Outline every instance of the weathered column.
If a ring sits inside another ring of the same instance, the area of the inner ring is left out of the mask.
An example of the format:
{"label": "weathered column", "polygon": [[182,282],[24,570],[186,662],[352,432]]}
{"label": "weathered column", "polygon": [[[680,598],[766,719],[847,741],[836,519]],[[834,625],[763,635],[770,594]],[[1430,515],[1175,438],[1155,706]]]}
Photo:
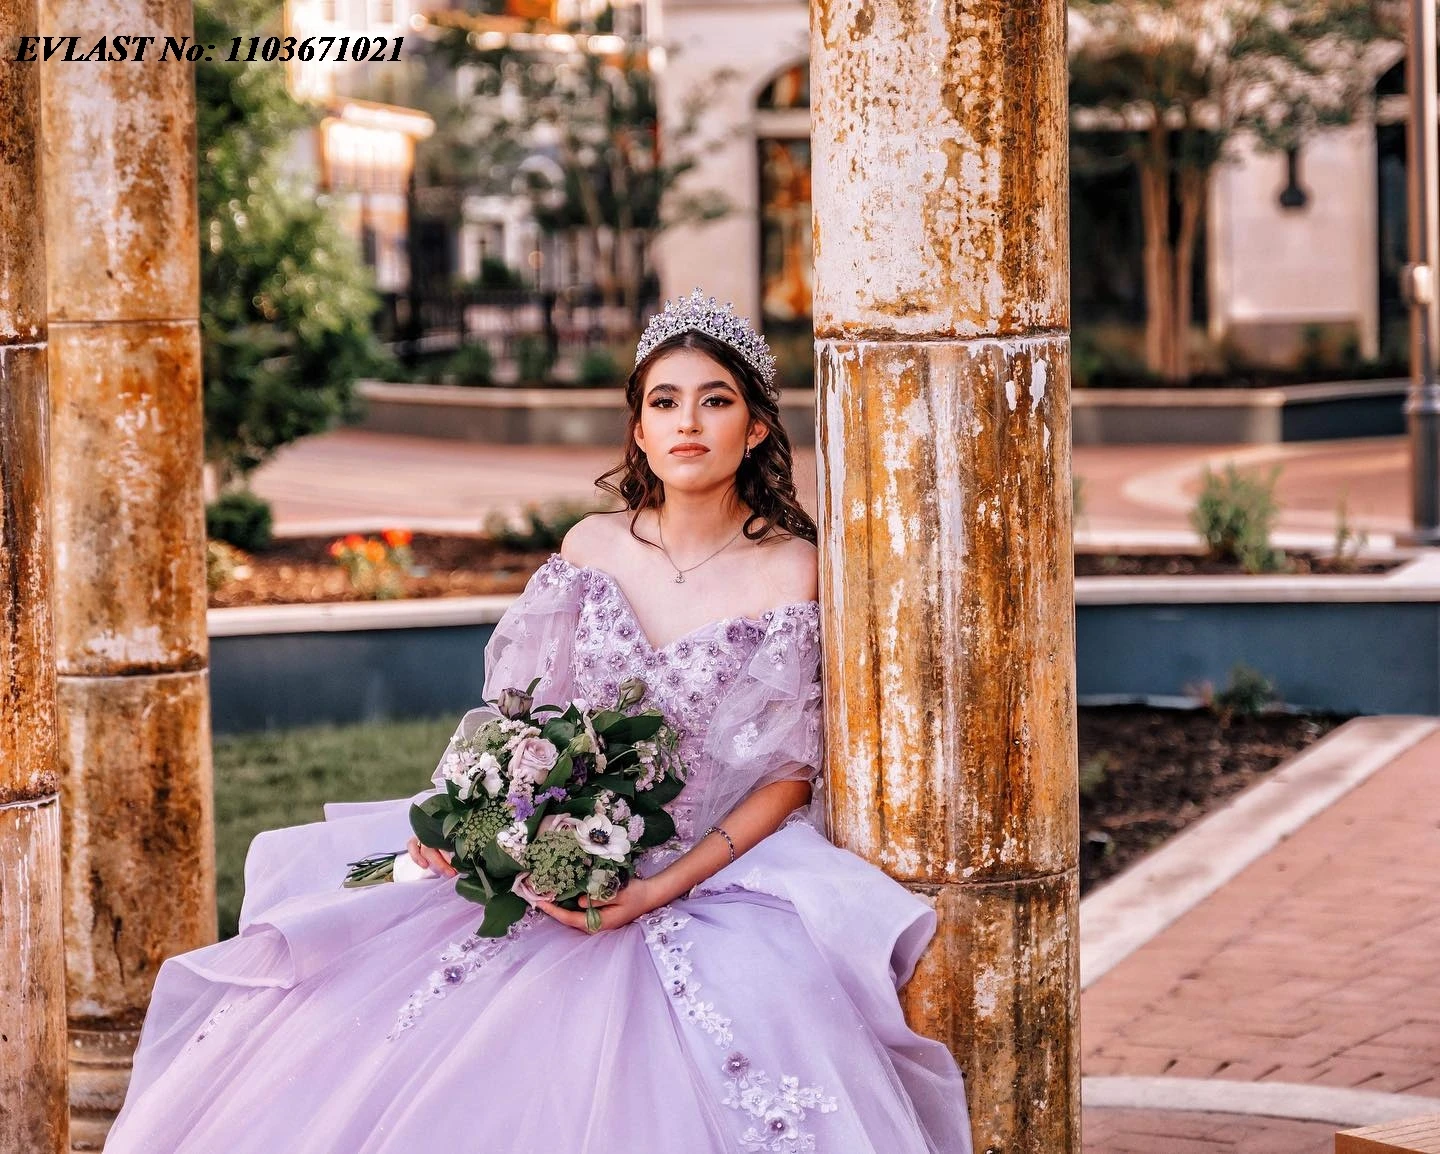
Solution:
{"label": "weathered column", "polygon": [[41,0],[42,32],[77,35],[85,46],[113,33],[157,36],[145,61],[54,63],[43,65],[52,416],[56,451],[53,472],[60,714],[73,1147],[97,1150],[124,1095],[132,1053],[157,970],[166,956],[215,940],[213,825],[210,776],[204,557],[194,82],[194,64],[158,58],[164,38],[193,32],[189,0]]}
{"label": "weathered column", "polygon": [[1068,251],[1065,5],[1058,0],[817,0],[811,19],[820,508],[832,832],[839,843],[869,858],[937,905],[939,933],[904,996],[912,1025],[950,1045],[968,1079],[976,1151],[1079,1151],[1078,903],[1068,336]]}
{"label": "weathered column", "polygon": [[61,823],[58,791],[55,669],[52,639],[44,241],[42,218],[40,75],[35,65],[15,62],[12,36],[37,32],[36,0],[0,0],[0,175],[0,1153],[59,1154],[67,1147],[64,971],[61,888]]}

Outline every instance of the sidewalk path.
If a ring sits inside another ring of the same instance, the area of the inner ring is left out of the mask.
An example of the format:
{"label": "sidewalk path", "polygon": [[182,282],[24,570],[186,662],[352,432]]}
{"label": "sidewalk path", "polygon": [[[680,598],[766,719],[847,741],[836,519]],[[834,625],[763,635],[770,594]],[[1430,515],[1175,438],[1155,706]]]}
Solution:
{"label": "sidewalk path", "polygon": [[[1434,883],[1440,872],[1440,809],[1434,782],[1440,771],[1440,732],[1413,745],[1101,977],[1082,996],[1082,1071],[1087,1078],[1118,1075],[1247,1083],[1277,1083],[1440,1098],[1440,906]],[[1086,1112],[1086,1154],[1234,1151],[1317,1154],[1330,1151],[1336,1125],[1177,1111],[1091,1109]],[[1299,1116],[1304,1092],[1290,1091]]]}
{"label": "sidewalk path", "polygon": [[[593,480],[620,459],[617,450],[595,447],[494,445],[340,430],[287,447],[255,475],[255,490],[273,503],[278,530],[288,533],[376,528],[395,523],[417,529],[476,529],[491,510],[514,510],[531,500],[594,499]],[[1279,463],[1280,534],[1322,543],[1334,538],[1337,502],[1347,494],[1351,520],[1375,536],[1403,530],[1409,523],[1408,448],[1401,438],[1268,446],[1081,446],[1074,451],[1073,472],[1081,480],[1082,511],[1076,522],[1077,536],[1098,541],[1192,538],[1187,519],[1204,465],[1233,460],[1242,466],[1263,469]],[[815,452],[806,448],[796,452],[796,483],[803,503],[814,514],[816,489]]]}

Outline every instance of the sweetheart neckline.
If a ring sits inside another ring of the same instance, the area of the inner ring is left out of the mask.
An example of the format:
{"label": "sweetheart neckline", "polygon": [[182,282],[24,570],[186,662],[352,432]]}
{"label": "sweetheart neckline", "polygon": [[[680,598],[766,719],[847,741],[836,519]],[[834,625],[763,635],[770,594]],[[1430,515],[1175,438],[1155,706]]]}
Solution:
{"label": "sweetheart neckline", "polygon": [[663,646],[655,646],[640,622],[630,599],[615,577],[607,571],[591,565],[576,565],[557,552],[551,554],[550,561],[557,560],[577,572],[592,572],[604,579],[617,595],[643,643],[650,652],[657,655],[663,654],[685,641],[716,627],[739,622],[749,622],[767,628],[774,618],[783,611],[792,608],[819,607],[818,599],[784,602],[770,608],[760,617],[741,615],[728,616],[706,623],[675,638]]}

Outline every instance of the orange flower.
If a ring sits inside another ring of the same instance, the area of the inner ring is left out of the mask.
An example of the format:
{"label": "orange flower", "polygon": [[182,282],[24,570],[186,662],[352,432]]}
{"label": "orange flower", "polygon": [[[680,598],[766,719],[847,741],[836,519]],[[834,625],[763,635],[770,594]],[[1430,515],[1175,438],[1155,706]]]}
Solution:
{"label": "orange flower", "polygon": [[330,544],[328,551],[330,556],[337,559],[345,552],[346,548],[345,543],[338,539]]}
{"label": "orange flower", "polygon": [[412,534],[409,530],[395,529],[388,529],[383,532],[383,537],[387,545],[394,549],[402,548],[409,545],[412,540]]}
{"label": "orange flower", "polygon": [[357,534],[351,534],[346,536],[343,540],[344,547],[351,550],[359,550],[365,543],[365,539],[361,536]]}
{"label": "orange flower", "polygon": [[384,546],[376,539],[363,542],[363,551],[367,560],[374,564],[380,564],[385,560],[386,554]]}

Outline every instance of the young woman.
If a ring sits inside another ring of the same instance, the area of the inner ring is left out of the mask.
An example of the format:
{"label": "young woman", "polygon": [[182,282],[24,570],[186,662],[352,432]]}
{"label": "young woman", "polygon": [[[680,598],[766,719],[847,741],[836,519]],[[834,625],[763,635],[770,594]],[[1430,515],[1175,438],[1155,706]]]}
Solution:
{"label": "young woman", "polygon": [[168,960],[159,973],[124,1108],[104,1149],[110,1154],[401,1154],[428,1148],[491,1154],[720,1154],[733,1151],[845,1154],[971,1154],[963,1078],[947,1048],[908,1029],[896,996],[934,932],[934,911],[881,871],[821,834],[821,672],[815,524],[797,503],[769,348],[744,320],[695,292],[651,320],[626,389],[630,416],[624,462],[600,481],[625,501],[621,513],[593,515],[576,525],[499,622],[487,647],[486,699],[540,676],[536,702],[613,701],[620,681],[638,676],[681,737],[688,784],[671,805],[677,840],[648,851],[634,879],[587,925],[586,914],[539,902],[506,938],[476,939],[479,908],[455,894],[447,857],[410,839],[410,853],[430,879],[349,891],[340,887],[347,862],[407,839],[410,800],[327,806],[325,822],[260,834],[249,849],[240,936]]}

